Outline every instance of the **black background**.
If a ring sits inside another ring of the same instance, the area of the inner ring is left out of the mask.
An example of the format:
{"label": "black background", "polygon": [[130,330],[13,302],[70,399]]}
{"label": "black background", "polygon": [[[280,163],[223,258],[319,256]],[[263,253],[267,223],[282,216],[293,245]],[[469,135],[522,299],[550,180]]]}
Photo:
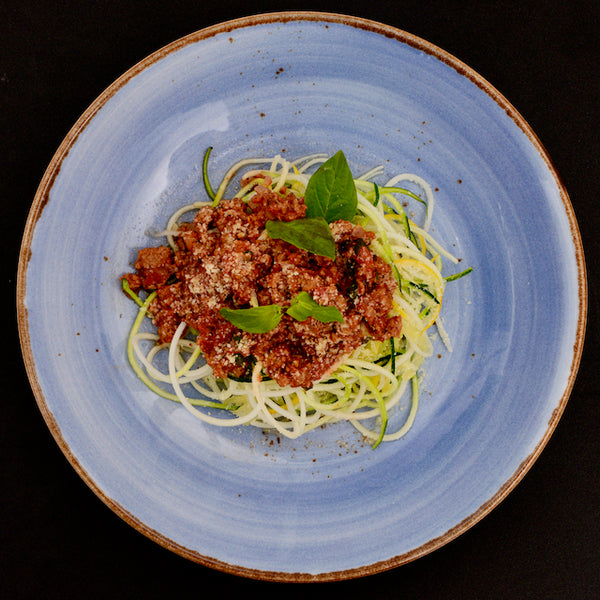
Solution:
{"label": "black background", "polygon": [[[0,598],[171,598],[177,594],[226,596],[258,592],[263,598],[280,593],[352,598],[600,598],[600,479],[598,473],[599,430],[598,283],[599,176],[600,4],[594,0],[529,2],[489,1],[306,2],[166,1],[161,3],[140,0],[91,2],[0,0],[0,204],[2,232],[2,285],[8,299],[8,312],[3,313],[3,392],[0,399]],[[123,72],[163,45],[206,26],[245,15],[288,9],[310,9],[346,13],[378,20],[420,36],[458,57],[492,83],[524,116],[547,149],[566,186],[579,221],[587,261],[590,290],[587,338],[582,364],[567,409],[543,454],[516,489],[486,518],[450,544],[410,564],[380,574],[346,582],[299,585],[253,581],[214,571],[186,560],[153,543],[117,517],[84,484],[62,454],[45,425],[29,387],[19,350],[14,303],[19,246],[28,211],[42,175],[62,139],[88,105]]]}

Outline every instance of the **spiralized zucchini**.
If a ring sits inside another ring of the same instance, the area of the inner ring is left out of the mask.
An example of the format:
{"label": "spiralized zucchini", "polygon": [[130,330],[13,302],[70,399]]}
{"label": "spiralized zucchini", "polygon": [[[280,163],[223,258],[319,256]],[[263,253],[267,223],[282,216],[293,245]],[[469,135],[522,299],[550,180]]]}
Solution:
{"label": "spiralized zucchini", "polygon": [[[377,235],[369,247],[390,265],[398,283],[393,299],[393,313],[402,317],[402,333],[400,337],[383,342],[371,340],[357,349],[332,373],[309,389],[280,387],[275,381],[261,378],[261,365],[257,361],[250,381],[216,378],[204,360],[194,340],[184,335],[186,324],[181,323],[170,344],[158,344],[158,334],[141,330],[154,294],[150,294],[144,301],[137,298],[140,308],[129,335],[127,346],[128,359],[140,379],[160,396],[180,403],[195,417],[211,425],[228,427],[250,425],[294,439],[329,422],[348,421],[376,447],[383,441],[397,440],[407,433],[415,420],[419,402],[419,367],[433,351],[428,329],[435,323],[442,339],[450,349],[449,340],[439,321],[446,281],[442,275],[442,260],[458,261],[429,234],[434,205],[434,196],[427,182],[412,174],[398,174],[381,186],[374,181],[383,176],[383,167],[378,167],[355,179],[358,201],[355,223]],[[208,204],[215,206],[223,197],[232,179],[242,167],[262,165],[266,167],[246,173],[241,181],[253,180],[243,186],[234,196],[248,200],[257,184],[269,185],[275,191],[285,189],[303,197],[311,172],[329,157],[325,154],[315,154],[290,162],[278,156],[268,159],[246,159],[232,166],[214,193],[208,181],[206,165],[209,151],[204,160],[204,180],[211,200],[183,206],[173,214],[162,233],[174,250],[179,220],[185,214]],[[387,430],[388,416],[406,392],[411,396],[410,410],[401,427],[393,433]],[[425,221],[419,227],[408,216],[403,206],[405,201],[417,201],[425,205]],[[401,186],[408,183],[419,188],[419,195]],[[166,367],[158,357],[167,353]]]}

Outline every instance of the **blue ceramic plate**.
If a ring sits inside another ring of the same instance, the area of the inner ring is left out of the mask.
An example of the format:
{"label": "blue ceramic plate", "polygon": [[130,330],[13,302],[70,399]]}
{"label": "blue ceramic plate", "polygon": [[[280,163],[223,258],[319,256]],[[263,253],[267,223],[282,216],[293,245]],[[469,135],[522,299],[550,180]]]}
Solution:
{"label": "blue ceramic plate", "polygon": [[[462,533],[498,504],[531,467],[557,424],[571,389],[581,354],[586,308],[586,283],[581,243],[569,198],[538,139],[506,99],[463,63],[423,40],[384,25],[345,16],[314,13],[282,13],[246,18],[206,29],[175,42],[141,62],[108,88],[81,117],[53,157],[34,201],[24,236],[19,276],[19,321],[26,366],[39,406],[59,446],[86,483],[122,518],[158,543],[196,562],[248,577],[293,581],[343,579],[388,569],[430,552]],[[455,351],[448,353],[439,341],[423,372],[422,399],[415,425],[404,439],[372,449],[350,425],[334,424],[295,441],[274,439],[253,428],[222,429],[203,425],[179,405],[154,396],[133,374],[125,357],[125,341],[136,308],[120,291],[118,277],[128,270],[139,246],[148,245],[147,230],[164,226],[166,216],[182,203],[202,195],[201,158],[208,145],[214,146],[211,168],[215,181],[235,160],[253,155],[298,157],[311,152],[343,149],[355,174],[382,163],[389,175],[404,171],[417,172],[437,188],[433,233],[475,271],[447,288],[443,315]]]}

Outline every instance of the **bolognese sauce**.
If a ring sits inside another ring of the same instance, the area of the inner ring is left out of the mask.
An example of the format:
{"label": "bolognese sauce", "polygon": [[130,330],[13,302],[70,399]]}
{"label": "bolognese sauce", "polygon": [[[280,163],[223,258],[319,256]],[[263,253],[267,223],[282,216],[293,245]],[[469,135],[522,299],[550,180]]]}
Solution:
{"label": "bolognese sauce", "polygon": [[[265,229],[268,220],[292,221],[306,215],[304,200],[291,193],[281,194],[264,185],[257,185],[251,200],[232,199],[199,209],[193,221],[179,226],[175,251],[166,246],[139,249],[134,271],[123,276],[133,291],[156,290],[157,294],[149,308],[161,342],[170,342],[181,321],[186,323],[216,377],[247,379],[257,361],[262,365],[264,376],[273,379],[281,386],[309,388],[333,371],[351,352],[371,339],[382,340],[400,336],[402,327],[400,316],[391,316],[393,291],[398,287],[389,265],[368,247],[375,236],[359,225],[341,219],[329,225],[336,247],[335,260],[314,254],[282,240],[270,238]],[[301,291],[309,293],[314,301],[323,306],[335,306],[343,315],[343,322],[322,322],[312,317],[300,322],[285,313],[276,328],[264,333],[249,333],[236,327],[220,314],[222,307],[235,309],[274,304],[285,306]]]}

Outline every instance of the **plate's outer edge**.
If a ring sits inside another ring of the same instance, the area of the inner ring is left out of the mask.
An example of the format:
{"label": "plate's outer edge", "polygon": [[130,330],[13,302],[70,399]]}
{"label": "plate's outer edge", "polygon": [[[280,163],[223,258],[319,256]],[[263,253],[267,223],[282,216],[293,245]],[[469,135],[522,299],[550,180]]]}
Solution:
{"label": "plate's outer edge", "polygon": [[[343,580],[370,575],[400,566],[434,551],[459,536],[478,522],[503,500],[522,479],[541,453],[556,427],[563,413],[574,384],[582,354],[586,327],[588,303],[587,280],[584,253],[579,229],[569,196],[551,159],[537,136],[525,120],[506,98],[487,81],[457,58],[423,39],[394,27],[366,19],[342,14],[310,11],[268,13],[245,17],[214,25],[183,37],[160,49],[132,67],[107,88],[88,108],[77,121],[58,148],[41,180],[25,225],[20,252],[17,279],[17,310],[18,326],[24,363],[37,404],[52,435],[69,462],[92,491],[114,512],[134,528],[157,543],[183,557],[211,568],[243,577],[272,581],[307,582]],[[312,21],[336,23],[377,33],[418,49],[441,61],[471,81],[498,104],[524,133],[547,166],[555,180],[569,224],[577,268],[579,311],[569,377],[562,396],[549,421],[545,434],[531,453],[497,492],[471,515],[442,535],[407,553],[379,562],[358,568],[317,574],[303,573],[285,573],[250,569],[225,563],[189,550],[148,527],[105,494],[85,471],[64,440],[60,428],[46,404],[43,392],[38,381],[32,352],[27,309],[25,304],[27,268],[31,255],[31,245],[37,224],[49,199],[50,191],[65,159],[79,135],[102,107],[129,81],[149,66],[183,47],[222,33],[263,24],[292,22]]]}

